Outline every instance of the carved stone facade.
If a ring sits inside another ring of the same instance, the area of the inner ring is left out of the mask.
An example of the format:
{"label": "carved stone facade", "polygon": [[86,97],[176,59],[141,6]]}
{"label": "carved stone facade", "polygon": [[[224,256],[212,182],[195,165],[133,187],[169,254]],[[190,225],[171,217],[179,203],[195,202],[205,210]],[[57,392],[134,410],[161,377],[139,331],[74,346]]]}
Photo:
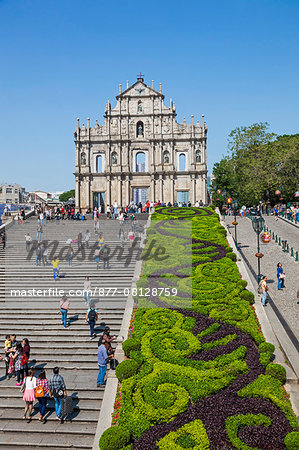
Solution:
{"label": "carved stone facade", "polygon": [[159,92],[146,85],[143,78],[139,77],[133,85],[122,92],[116,97],[117,103],[113,110],[108,100],[104,115],[105,121],[102,126],[96,121],[94,127],[90,127],[90,121],[80,127],[78,118],[75,134],[76,158],[75,166],[76,208],[82,210],[102,205],[105,210],[107,205],[117,201],[118,205],[126,206],[130,201],[155,202],[161,201],[167,203],[190,201],[193,205],[197,200],[207,204],[207,174],[206,155],[207,127],[202,115],[202,123],[194,123],[192,115],[192,124],[177,123],[175,106],[171,99],[169,108],[163,104],[164,96],[161,92],[161,84]]}

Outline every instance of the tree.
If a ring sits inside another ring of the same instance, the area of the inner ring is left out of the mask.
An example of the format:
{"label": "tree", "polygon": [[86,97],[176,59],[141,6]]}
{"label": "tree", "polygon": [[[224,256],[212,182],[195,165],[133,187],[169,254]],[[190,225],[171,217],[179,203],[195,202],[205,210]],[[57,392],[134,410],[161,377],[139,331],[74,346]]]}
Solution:
{"label": "tree", "polygon": [[66,202],[68,199],[76,197],[75,196],[75,189],[73,189],[68,191],[67,191],[63,193],[59,196],[59,200],[63,202]]}
{"label": "tree", "polygon": [[229,195],[238,199],[240,203],[248,205],[256,205],[260,201],[269,201],[276,203],[275,190],[279,189],[282,193],[283,198],[288,201],[294,201],[294,193],[298,188],[299,152],[299,135],[283,136],[276,137],[274,133],[268,132],[269,125],[265,122],[245,127],[237,128],[230,133],[228,141],[228,150],[229,154],[214,165],[213,172],[215,179],[214,184],[219,189],[225,189]]}

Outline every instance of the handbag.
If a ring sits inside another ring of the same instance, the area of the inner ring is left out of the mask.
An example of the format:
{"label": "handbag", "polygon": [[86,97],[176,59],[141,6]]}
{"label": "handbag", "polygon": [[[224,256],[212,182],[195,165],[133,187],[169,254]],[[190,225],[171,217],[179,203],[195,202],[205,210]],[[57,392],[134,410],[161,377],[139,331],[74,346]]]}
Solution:
{"label": "handbag", "polygon": [[64,396],[64,390],[60,388],[58,389],[54,389],[53,392],[53,397],[56,398],[63,398]]}
{"label": "handbag", "polygon": [[285,274],[283,273],[281,273],[279,277],[279,279],[284,279],[285,278]]}
{"label": "handbag", "polygon": [[24,380],[22,385],[20,389],[20,392],[24,393],[26,388],[26,380],[28,378],[25,378],[25,380]]}
{"label": "handbag", "polygon": [[12,356],[10,356],[9,366],[8,371],[9,374],[13,374],[15,370],[14,363]]}

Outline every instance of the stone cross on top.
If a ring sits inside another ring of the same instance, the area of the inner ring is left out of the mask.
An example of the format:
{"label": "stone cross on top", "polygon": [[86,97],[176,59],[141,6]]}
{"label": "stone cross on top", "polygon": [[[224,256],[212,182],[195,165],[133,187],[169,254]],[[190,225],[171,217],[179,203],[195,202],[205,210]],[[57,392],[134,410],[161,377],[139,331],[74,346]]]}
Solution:
{"label": "stone cross on top", "polygon": [[143,76],[144,78],[144,75],[142,75],[141,71],[139,75],[137,75],[137,80],[142,80],[143,81],[144,80]]}

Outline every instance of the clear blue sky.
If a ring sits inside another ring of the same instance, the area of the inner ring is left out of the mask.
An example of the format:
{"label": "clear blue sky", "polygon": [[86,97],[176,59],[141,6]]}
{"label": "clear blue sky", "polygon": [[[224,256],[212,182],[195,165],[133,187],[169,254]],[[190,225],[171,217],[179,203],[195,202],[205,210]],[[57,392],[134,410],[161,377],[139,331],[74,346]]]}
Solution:
{"label": "clear blue sky", "polygon": [[29,190],[38,189],[53,191],[74,188],[74,151],[73,134],[77,116],[86,124],[86,118],[90,116],[92,125],[97,118],[101,123],[107,98],[114,106],[119,83],[125,86],[126,81],[135,82],[137,72],[142,71],[148,84],[154,78],[156,88],[160,81],[168,105],[170,96],[175,102],[179,121],[194,114],[196,119],[205,114],[208,127],[208,170],[226,151],[227,137],[230,131],[238,126],[267,120],[276,134],[290,134],[298,132],[299,0],[237,0],[153,1],[51,0],[0,0],[0,148],[1,152],[0,181],[20,183]]}

